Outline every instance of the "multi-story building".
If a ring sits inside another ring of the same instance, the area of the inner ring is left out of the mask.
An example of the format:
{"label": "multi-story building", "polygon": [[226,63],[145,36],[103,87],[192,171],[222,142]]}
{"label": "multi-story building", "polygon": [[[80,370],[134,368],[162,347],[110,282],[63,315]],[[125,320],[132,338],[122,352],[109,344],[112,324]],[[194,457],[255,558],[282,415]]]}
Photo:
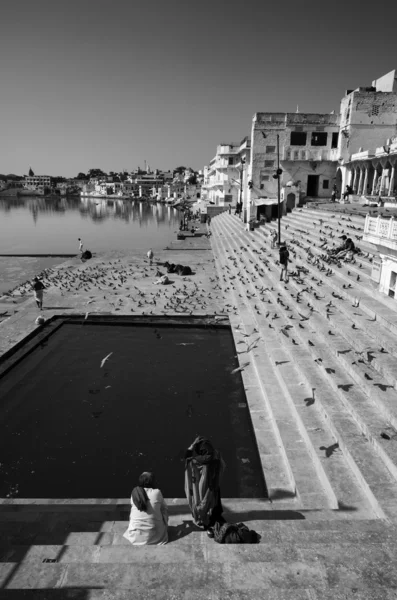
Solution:
{"label": "multi-story building", "polygon": [[246,137],[238,144],[221,144],[217,146],[217,151],[215,157],[210,161],[209,165],[204,167],[202,188],[203,192],[203,199],[217,206],[236,205],[238,201],[243,201],[243,197],[246,189],[246,165],[248,164],[250,155],[250,140]]}
{"label": "multi-story building", "polygon": [[395,143],[397,139],[397,72],[394,70],[373,81],[371,87],[360,87],[354,90],[348,90],[341,101],[340,112],[340,136],[338,152],[337,186],[344,189],[347,184],[351,186],[357,196],[381,196],[387,198],[394,198],[397,192],[397,183],[395,175],[395,168],[397,160],[397,154],[395,150]]}
{"label": "multi-story building", "polygon": [[256,113],[253,118],[251,137],[251,158],[248,172],[250,181],[247,206],[248,220],[257,219],[261,213],[268,219],[277,216],[278,206],[278,179],[274,177],[278,164],[282,171],[280,178],[280,195],[283,202],[283,212],[294,207],[299,197],[329,197],[335,180],[339,133],[338,114],[278,113]]}
{"label": "multi-story building", "polygon": [[30,175],[26,176],[25,175],[24,186],[27,189],[39,189],[50,188],[52,183],[52,177],[45,175]]}

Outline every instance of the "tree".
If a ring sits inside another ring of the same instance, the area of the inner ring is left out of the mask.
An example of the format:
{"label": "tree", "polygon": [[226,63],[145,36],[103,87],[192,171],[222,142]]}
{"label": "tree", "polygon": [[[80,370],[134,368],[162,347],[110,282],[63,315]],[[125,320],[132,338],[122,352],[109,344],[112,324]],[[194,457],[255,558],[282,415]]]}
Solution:
{"label": "tree", "polygon": [[104,177],[108,176],[100,169],[90,169],[88,172],[88,174],[89,178]]}
{"label": "tree", "polygon": [[186,167],[185,166],[181,166],[179,167],[175,169],[174,168],[173,175],[177,174],[175,173],[182,174],[186,169]]}
{"label": "tree", "polygon": [[87,175],[85,173],[81,172],[80,171],[75,179],[81,180],[84,179],[84,180],[87,179]]}
{"label": "tree", "polygon": [[30,166],[29,172],[29,176],[34,176],[34,173],[31,167]]}

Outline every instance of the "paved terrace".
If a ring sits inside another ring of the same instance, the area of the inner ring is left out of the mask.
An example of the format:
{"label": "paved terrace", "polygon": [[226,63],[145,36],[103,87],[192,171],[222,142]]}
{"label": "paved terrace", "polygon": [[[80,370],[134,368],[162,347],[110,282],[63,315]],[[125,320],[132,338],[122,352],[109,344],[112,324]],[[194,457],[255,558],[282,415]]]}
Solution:
{"label": "paved terrace", "polygon": [[[122,536],[128,521],[128,498],[92,501],[2,499],[0,506],[0,598],[67,599],[103,599],[244,600],[262,598],[269,600],[389,600],[397,598],[396,551],[397,472],[396,463],[395,317],[394,306],[372,288],[369,280],[371,248],[354,265],[319,269],[306,263],[307,249],[322,256],[320,217],[329,234],[351,224],[360,236],[364,219],[339,222],[331,212],[305,209],[283,218],[283,235],[290,240],[298,263],[308,270],[280,285],[276,250],[270,250],[269,226],[247,233],[238,218],[224,213],[212,220],[212,249],[204,237],[177,242],[154,259],[156,263],[166,261],[191,265],[196,275],[186,278],[171,275],[173,283],[166,287],[154,285],[158,265],[150,267],[145,256],[129,256],[119,253],[96,257],[84,264],[74,259],[46,273],[45,316],[60,314],[102,314],[127,315],[208,315],[229,316],[239,356],[244,384],[271,501],[225,499],[226,519],[245,522],[263,535],[259,546],[219,546],[192,526],[185,500],[170,498],[170,543],[164,547],[132,547]],[[17,311],[0,324],[0,350],[2,355],[36,328],[34,321],[38,312],[30,293],[23,288],[4,300]],[[359,294],[359,308],[351,306]]]}

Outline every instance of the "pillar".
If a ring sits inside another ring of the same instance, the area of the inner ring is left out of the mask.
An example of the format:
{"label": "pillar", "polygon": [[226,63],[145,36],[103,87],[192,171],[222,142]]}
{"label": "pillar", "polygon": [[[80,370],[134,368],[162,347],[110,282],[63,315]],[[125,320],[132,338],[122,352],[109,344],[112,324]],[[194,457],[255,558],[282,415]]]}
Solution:
{"label": "pillar", "polygon": [[350,184],[353,189],[354,192],[355,190],[356,181],[357,177],[356,169],[355,167],[353,168],[352,183]]}
{"label": "pillar", "polygon": [[362,195],[366,195],[367,191],[369,168],[367,164],[365,167],[365,173],[363,185],[363,188],[361,192]]}
{"label": "pillar", "polygon": [[395,173],[395,166],[393,166],[391,170],[390,183],[389,182],[388,197],[393,196],[394,189]]}
{"label": "pillar", "polygon": [[384,195],[384,190],[386,174],[386,169],[384,168],[382,168],[382,172],[380,185],[379,190],[379,195]]}
{"label": "pillar", "polygon": [[378,178],[378,172],[376,168],[375,168],[374,172],[373,185],[372,190],[372,194],[370,195],[375,195],[376,191],[377,182]]}
{"label": "pillar", "polygon": [[364,169],[360,168],[360,172],[358,184],[357,189],[357,194],[360,195],[362,193],[361,188],[363,180],[363,170]]}

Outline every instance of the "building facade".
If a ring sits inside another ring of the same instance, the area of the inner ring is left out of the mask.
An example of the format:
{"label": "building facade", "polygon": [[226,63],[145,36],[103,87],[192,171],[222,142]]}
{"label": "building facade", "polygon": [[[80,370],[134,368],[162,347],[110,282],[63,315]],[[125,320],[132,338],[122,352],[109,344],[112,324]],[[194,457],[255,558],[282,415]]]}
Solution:
{"label": "building facade", "polygon": [[215,157],[210,161],[209,165],[204,167],[203,174],[202,194],[203,200],[217,206],[226,206],[231,205],[236,206],[237,202],[244,202],[244,198],[247,193],[247,167],[249,163],[250,157],[251,146],[249,138],[245,137],[239,144],[222,144],[218,145]]}
{"label": "building facade", "polygon": [[373,81],[371,87],[360,87],[354,90],[348,90],[341,101],[340,110],[340,139],[338,151],[337,185],[343,190],[346,185],[350,185],[357,196],[376,196],[395,197],[396,189],[394,172],[396,163],[395,150],[395,144],[397,140],[397,74],[394,70]]}
{"label": "building facade", "polygon": [[280,195],[283,201],[282,210],[292,209],[301,197],[310,197],[323,198],[330,197],[332,188],[335,182],[339,133],[338,114],[281,113],[256,113],[253,118],[251,136],[251,158],[249,166],[249,191],[247,201],[247,221],[256,220],[261,212],[268,219],[276,217],[278,210],[278,179],[274,177],[278,166],[282,171],[280,178]]}

